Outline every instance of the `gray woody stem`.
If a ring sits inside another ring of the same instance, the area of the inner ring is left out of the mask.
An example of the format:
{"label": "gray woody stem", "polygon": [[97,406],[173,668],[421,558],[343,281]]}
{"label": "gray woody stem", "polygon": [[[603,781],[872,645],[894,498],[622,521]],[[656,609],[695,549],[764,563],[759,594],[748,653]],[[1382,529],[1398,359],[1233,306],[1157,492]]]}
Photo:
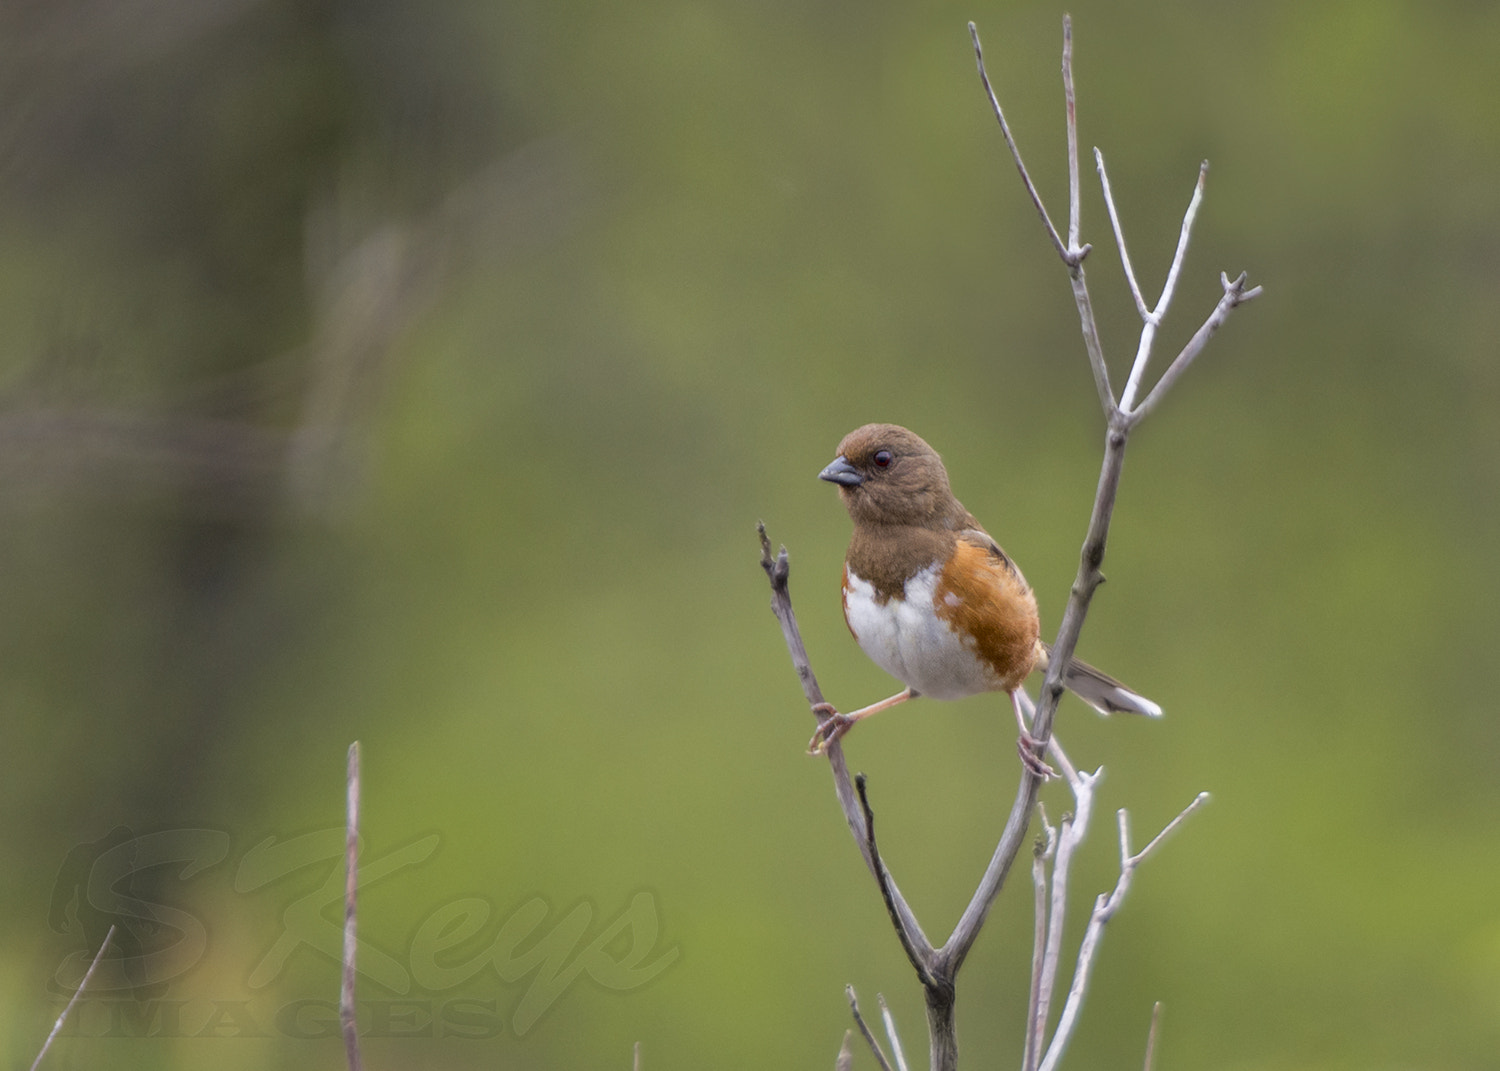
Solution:
{"label": "gray woody stem", "polygon": [[1038,1071],[1055,1071],[1076,1026],[1088,985],[1095,956],[1105,926],[1122,904],[1128,892],[1137,866],[1154,851],[1169,834],[1191,814],[1209,800],[1209,793],[1200,794],[1138,853],[1131,853],[1128,814],[1124,809],[1117,812],[1120,839],[1121,869],[1115,889],[1109,894],[1098,897],[1079,950],[1071,987],[1052,1040]]}

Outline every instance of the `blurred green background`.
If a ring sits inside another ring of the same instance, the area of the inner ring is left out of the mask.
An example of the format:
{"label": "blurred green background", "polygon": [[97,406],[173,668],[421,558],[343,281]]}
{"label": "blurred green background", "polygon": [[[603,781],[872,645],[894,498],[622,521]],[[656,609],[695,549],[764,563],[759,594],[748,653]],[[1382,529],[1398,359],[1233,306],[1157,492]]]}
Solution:
{"label": "blurred green background", "polygon": [[[842,986],[888,996],[917,1066],[926,1060],[920,994],[837,811],[824,764],[801,754],[812,725],[768,607],[753,525],[789,546],[800,620],[825,690],[847,709],[892,689],[846,636],[835,591],[848,521],[818,472],[845,431],[870,419],[907,423],[945,454],[958,493],[1024,566],[1055,631],[1091,503],[1103,430],[1067,284],[1014,174],[976,79],[965,23],[978,22],[995,84],[1055,216],[1066,214],[1055,4],[320,3],[309,0],[52,0],[0,10],[0,800],[0,1007],[6,1064],[33,1056],[103,921],[127,923],[134,951],[166,958],[109,975],[49,1057],[50,1067],[342,1067],[330,1028],[345,747],[363,741],[367,888],[362,901],[368,1067],[626,1067],[639,1039],[647,1068],[830,1067],[848,1020]],[[1212,160],[1207,200],[1159,355],[1163,365],[1217,300],[1221,269],[1264,284],[1131,445],[1106,570],[1080,652],[1163,703],[1164,722],[1102,721],[1068,703],[1058,729],[1077,763],[1107,766],[1094,836],[1075,876],[1075,924],[1116,873],[1112,810],[1129,806],[1140,842],[1204,788],[1215,797],[1143,871],[1107,936],[1069,1066],[1136,1066],[1154,1000],[1165,1002],[1159,1068],[1500,1067],[1500,728],[1493,697],[1500,406],[1500,7],[1456,2],[1077,4],[1075,16],[1081,142],[1104,149],[1144,285],[1158,287],[1200,159]],[[1015,788],[1015,730],[1001,698],[916,704],[859,730],[846,750],[870,779],[888,860],[931,935],[946,934],[984,866]],[[1014,1066],[1030,948],[1029,888],[1008,889],[960,979],[959,1025],[966,1066]],[[1091,172],[1084,173],[1088,272],[1118,382],[1138,335]]]}

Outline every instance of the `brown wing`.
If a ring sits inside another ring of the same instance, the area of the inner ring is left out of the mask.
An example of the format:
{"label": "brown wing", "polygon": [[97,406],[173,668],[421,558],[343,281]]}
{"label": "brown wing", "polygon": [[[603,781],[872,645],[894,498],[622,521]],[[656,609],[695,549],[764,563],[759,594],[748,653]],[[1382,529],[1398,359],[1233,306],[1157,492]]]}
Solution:
{"label": "brown wing", "polygon": [[934,595],[934,608],[937,615],[957,631],[971,639],[976,653],[993,669],[1003,690],[1009,691],[1019,686],[1032,669],[1038,656],[1038,618],[1035,598],[1017,567],[986,532],[976,529],[959,532],[953,555],[944,568]]}
{"label": "brown wing", "polygon": [[1014,575],[1023,587],[1030,591],[1029,586],[1015,562],[1007,555],[994,538],[981,528],[975,527],[960,531],[957,537],[961,543],[968,543],[986,549],[988,553],[1001,561]]}

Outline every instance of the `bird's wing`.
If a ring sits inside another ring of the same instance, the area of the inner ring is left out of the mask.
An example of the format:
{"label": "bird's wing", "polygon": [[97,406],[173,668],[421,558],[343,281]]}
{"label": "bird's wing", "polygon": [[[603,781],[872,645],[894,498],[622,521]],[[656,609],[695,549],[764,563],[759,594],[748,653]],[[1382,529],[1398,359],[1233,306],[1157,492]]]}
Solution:
{"label": "bird's wing", "polygon": [[1012,575],[1024,587],[1029,588],[1023,575],[1016,564],[992,536],[981,528],[970,528],[957,533],[958,541],[987,551],[1000,567]]}

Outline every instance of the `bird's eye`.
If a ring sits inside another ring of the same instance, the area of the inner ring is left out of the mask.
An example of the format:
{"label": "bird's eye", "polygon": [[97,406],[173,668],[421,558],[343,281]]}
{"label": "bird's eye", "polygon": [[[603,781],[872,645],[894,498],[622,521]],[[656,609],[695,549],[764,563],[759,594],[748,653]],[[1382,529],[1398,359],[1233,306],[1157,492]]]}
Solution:
{"label": "bird's eye", "polygon": [[888,450],[881,450],[876,452],[873,458],[874,464],[879,468],[887,468],[893,462],[893,454]]}

